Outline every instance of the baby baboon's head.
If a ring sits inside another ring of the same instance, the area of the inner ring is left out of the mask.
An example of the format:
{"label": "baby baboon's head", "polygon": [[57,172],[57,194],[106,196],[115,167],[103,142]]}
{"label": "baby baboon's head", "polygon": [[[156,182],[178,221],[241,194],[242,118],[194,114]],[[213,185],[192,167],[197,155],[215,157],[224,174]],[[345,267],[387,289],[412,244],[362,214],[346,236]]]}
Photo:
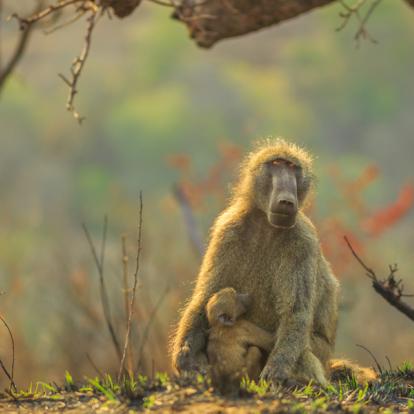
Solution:
{"label": "baby baboon's head", "polygon": [[207,316],[210,326],[214,326],[218,324],[229,326],[233,325],[239,317],[247,311],[250,301],[249,295],[238,293],[232,288],[224,288],[212,296],[209,300],[206,306],[206,310]]}
{"label": "baby baboon's head", "polygon": [[240,181],[235,190],[235,197],[243,200],[250,206],[257,207],[265,213],[271,226],[281,228],[290,228],[295,225],[297,212],[302,206],[311,186],[313,178],[312,169],[312,158],[306,151],[296,145],[281,139],[268,140],[263,143],[254,151],[250,153],[242,167],[242,173]]}

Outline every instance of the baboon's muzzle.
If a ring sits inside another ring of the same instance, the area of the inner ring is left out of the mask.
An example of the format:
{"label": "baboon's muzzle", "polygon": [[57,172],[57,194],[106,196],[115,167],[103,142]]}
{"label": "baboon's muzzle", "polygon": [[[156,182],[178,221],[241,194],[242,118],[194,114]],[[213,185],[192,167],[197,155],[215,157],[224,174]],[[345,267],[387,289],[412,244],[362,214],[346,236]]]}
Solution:
{"label": "baboon's muzzle", "polygon": [[270,197],[268,216],[269,223],[274,227],[283,228],[290,228],[294,226],[296,222],[296,216],[298,211],[297,188],[297,184],[295,172],[287,168],[283,168],[272,175],[272,191]]}

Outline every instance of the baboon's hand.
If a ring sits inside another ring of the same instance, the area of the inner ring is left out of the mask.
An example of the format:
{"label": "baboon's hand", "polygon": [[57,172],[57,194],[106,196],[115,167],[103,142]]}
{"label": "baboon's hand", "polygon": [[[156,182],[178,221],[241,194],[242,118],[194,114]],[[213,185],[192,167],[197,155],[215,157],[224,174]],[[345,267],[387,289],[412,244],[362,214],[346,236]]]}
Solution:
{"label": "baboon's hand", "polygon": [[288,385],[291,377],[291,370],[288,369],[288,367],[279,366],[269,361],[268,361],[261,374],[260,378],[272,383],[274,386],[279,385]]}
{"label": "baboon's hand", "polygon": [[183,343],[183,344],[175,356],[175,360],[174,363],[176,370],[180,373],[184,371],[190,371],[194,369],[195,365],[195,355],[191,351],[191,347],[187,341]]}
{"label": "baboon's hand", "polygon": [[207,359],[204,353],[200,352],[197,353],[192,349],[190,344],[186,341],[181,347],[175,358],[175,368],[179,373],[191,371],[199,371],[201,372],[205,370],[207,365]]}

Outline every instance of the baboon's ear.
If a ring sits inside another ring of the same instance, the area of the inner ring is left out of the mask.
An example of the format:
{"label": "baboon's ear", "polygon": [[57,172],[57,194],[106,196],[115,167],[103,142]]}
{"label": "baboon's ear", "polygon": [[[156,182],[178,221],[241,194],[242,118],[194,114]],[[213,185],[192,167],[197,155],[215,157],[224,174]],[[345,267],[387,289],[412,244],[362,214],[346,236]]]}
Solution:
{"label": "baboon's ear", "polygon": [[232,317],[225,313],[222,313],[218,315],[218,321],[222,324],[226,326],[230,326],[234,325],[234,320]]}

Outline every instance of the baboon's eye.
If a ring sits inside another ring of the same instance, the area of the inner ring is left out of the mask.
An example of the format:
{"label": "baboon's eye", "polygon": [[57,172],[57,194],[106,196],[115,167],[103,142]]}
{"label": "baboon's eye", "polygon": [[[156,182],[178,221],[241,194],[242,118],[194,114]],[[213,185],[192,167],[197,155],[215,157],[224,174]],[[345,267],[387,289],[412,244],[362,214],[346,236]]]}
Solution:
{"label": "baboon's eye", "polygon": [[272,166],[273,165],[280,165],[285,162],[284,160],[280,158],[277,158],[271,161]]}
{"label": "baboon's eye", "polygon": [[223,313],[218,316],[218,321],[224,325],[229,326],[233,325],[234,323],[233,319],[227,314],[225,313]]}
{"label": "baboon's eye", "polygon": [[292,163],[294,162],[287,161],[287,165],[290,169],[294,169],[296,168],[296,164]]}

